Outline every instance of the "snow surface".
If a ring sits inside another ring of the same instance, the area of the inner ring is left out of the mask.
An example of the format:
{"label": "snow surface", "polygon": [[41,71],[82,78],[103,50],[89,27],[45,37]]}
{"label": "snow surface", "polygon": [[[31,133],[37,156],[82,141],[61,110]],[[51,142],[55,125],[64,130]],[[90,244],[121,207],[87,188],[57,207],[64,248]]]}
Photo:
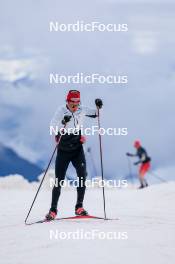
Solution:
{"label": "snow surface", "polygon": [[[100,220],[65,220],[27,226],[23,223],[27,213],[35,194],[39,183],[29,184],[20,176],[10,176],[0,179],[0,191],[1,195],[0,204],[1,209],[0,222],[0,236],[1,240],[0,253],[0,263],[21,264],[29,263],[36,264],[43,264],[52,262],[57,263],[106,263],[124,264],[131,263],[138,264],[142,263],[167,264],[175,263],[175,212],[174,208],[175,192],[175,182],[165,183],[151,186],[143,190],[138,190],[134,187],[125,189],[111,189],[106,190],[106,199],[107,217],[119,218],[119,220],[108,221]],[[71,239],[67,240],[55,239],[50,240],[50,231],[57,232],[73,232],[83,230],[83,232],[94,230],[101,232],[127,232],[128,239],[108,240],[107,239],[101,240],[97,238],[93,240],[81,239]],[[102,195],[101,189],[97,188],[87,190],[84,207],[93,215],[103,216]],[[49,208],[52,192],[43,187],[32,212],[29,221],[42,219],[47,212]],[[63,190],[59,204],[59,216],[66,216],[74,214],[74,206],[76,199],[76,191],[72,188],[68,190]]]}

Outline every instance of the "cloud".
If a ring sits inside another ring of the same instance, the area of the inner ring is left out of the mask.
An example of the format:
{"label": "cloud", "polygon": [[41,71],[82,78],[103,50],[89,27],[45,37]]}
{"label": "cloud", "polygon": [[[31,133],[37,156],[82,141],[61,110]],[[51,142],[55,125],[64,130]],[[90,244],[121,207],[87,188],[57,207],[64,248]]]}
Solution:
{"label": "cloud", "polygon": [[[65,102],[65,95],[68,89],[80,89],[83,104],[94,107],[94,99],[98,97],[102,98],[104,102],[104,107],[101,113],[102,126],[127,127],[129,132],[128,137],[104,137],[103,142],[105,174],[111,177],[122,176],[128,174],[127,162],[125,155],[125,151],[134,151],[132,143],[135,138],[140,138],[153,159],[153,167],[166,166],[173,164],[175,151],[173,146],[175,127],[173,120],[175,91],[174,86],[174,59],[173,54],[175,42],[175,38],[172,32],[172,26],[175,21],[172,4],[148,4],[143,2],[139,4],[134,1],[130,4],[118,4],[118,1],[109,2],[89,1],[86,9],[81,4],[71,3],[68,10],[66,3],[59,4],[60,13],[57,12],[58,2],[53,0],[52,6],[47,0],[41,13],[41,2],[31,2],[21,6],[23,10],[20,14],[15,2],[12,9],[7,11],[11,18],[11,22],[7,22],[5,28],[1,27],[1,36],[0,46],[4,48],[3,57],[0,61],[1,87],[0,86],[1,118],[3,125],[0,134],[2,140],[13,147],[30,160],[34,161],[43,160],[47,162],[53,147],[53,141],[48,134],[48,125],[53,114],[57,107]],[[88,86],[82,85],[70,85],[50,86],[48,79],[50,71],[67,74],[73,74],[77,72],[110,74],[127,74],[129,82],[127,86],[93,85]],[[76,22],[78,18],[88,22],[96,20],[104,22],[129,23],[129,32],[124,34],[98,33],[63,33],[49,34],[48,27],[50,19],[58,19],[62,22]],[[94,156],[100,173],[99,159],[98,137],[90,137],[88,143],[94,150]],[[0,11],[4,21],[7,15]],[[12,24],[13,20],[15,25],[12,32]],[[91,120],[86,122],[91,125]],[[13,130],[13,138],[10,136]],[[27,81],[32,79],[32,83]]]}
{"label": "cloud", "polygon": [[28,59],[24,59],[18,58],[20,59],[6,59],[0,60],[0,79],[1,81],[5,81],[14,82],[18,80],[23,79],[26,77],[28,78],[35,79],[37,76],[38,71],[41,70],[42,61],[37,61],[37,59],[33,58]]}

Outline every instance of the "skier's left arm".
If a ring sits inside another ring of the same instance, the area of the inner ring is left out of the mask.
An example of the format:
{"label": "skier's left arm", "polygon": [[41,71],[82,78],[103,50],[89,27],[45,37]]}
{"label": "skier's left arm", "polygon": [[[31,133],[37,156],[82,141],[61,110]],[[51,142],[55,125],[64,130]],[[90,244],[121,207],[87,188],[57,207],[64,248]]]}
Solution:
{"label": "skier's left arm", "polygon": [[[93,109],[88,107],[84,107],[83,109],[85,114],[85,116],[93,118],[96,118],[98,115],[98,111],[97,109]],[[102,100],[100,99],[95,99],[95,103],[97,108],[101,109],[103,104]]]}
{"label": "skier's left arm", "polygon": [[97,111],[98,110],[87,107],[83,107],[83,111],[85,116],[87,117],[96,118],[97,116]]}

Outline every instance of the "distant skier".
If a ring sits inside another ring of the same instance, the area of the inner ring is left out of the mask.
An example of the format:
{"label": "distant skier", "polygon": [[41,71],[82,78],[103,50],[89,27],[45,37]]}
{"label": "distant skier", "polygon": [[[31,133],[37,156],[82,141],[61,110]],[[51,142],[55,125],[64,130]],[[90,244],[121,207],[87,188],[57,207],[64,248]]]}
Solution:
{"label": "distant skier", "polygon": [[[54,187],[52,191],[52,198],[51,207],[48,214],[46,216],[46,220],[52,220],[56,217],[57,213],[57,205],[61,190],[60,182],[65,179],[66,172],[69,164],[71,161],[75,168],[77,173],[79,184],[77,188],[77,201],[75,207],[75,215],[88,215],[88,213],[83,207],[83,203],[85,192],[85,182],[87,173],[86,170],[86,162],[83,148],[84,138],[81,134],[80,128],[84,117],[89,117],[93,118],[97,117],[98,113],[96,109],[91,109],[80,105],[80,92],[76,90],[70,90],[67,95],[66,106],[63,106],[57,110],[51,122],[51,126],[57,126],[61,129],[65,124],[67,129],[70,128],[78,129],[79,134],[74,134],[74,133],[62,135],[61,139],[58,145],[57,152],[55,167],[55,174],[58,181]],[[103,104],[101,99],[96,99],[95,102],[96,106],[100,109]],[[58,142],[60,137],[60,132],[56,137],[56,141]]]}
{"label": "distant skier", "polygon": [[148,186],[148,184],[145,178],[146,173],[149,171],[151,164],[150,165],[151,159],[147,154],[146,150],[142,147],[140,141],[138,140],[137,139],[134,143],[134,147],[135,147],[137,151],[136,154],[126,153],[127,156],[132,157],[139,157],[139,161],[135,162],[134,165],[139,165],[140,163],[139,172],[139,176],[140,184],[141,184],[139,188],[140,189]]}

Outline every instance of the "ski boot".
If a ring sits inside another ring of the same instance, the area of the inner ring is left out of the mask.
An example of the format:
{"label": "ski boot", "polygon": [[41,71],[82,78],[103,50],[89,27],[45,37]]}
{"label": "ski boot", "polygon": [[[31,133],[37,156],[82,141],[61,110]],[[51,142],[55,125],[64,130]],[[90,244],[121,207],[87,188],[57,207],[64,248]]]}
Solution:
{"label": "ski boot", "polygon": [[78,216],[87,216],[88,214],[88,213],[83,207],[79,207],[75,209],[75,214]]}
{"label": "ski boot", "polygon": [[140,189],[142,189],[146,186],[142,185],[141,185],[137,188]]}
{"label": "ski boot", "polygon": [[57,215],[57,210],[55,209],[51,210],[53,209],[50,209],[49,212],[45,217],[45,218],[47,221],[51,221],[55,219]]}
{"label": "ski boot", "polygon": [[149,186],[146,180],[145,181],[145,186],[143,187],[148,187]]}

